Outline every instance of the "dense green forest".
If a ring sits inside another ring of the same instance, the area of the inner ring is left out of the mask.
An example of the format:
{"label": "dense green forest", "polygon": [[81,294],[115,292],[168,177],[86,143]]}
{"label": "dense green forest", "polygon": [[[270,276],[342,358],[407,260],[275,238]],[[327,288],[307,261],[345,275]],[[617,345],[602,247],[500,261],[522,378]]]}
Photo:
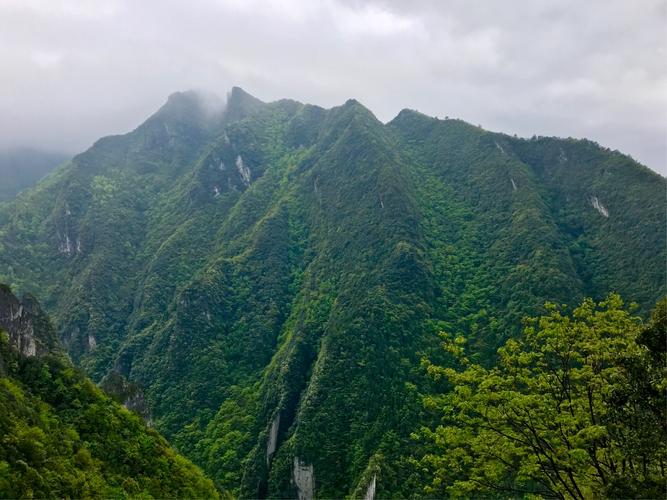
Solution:
{"label": "dense green forest", "polygon": [[[48,319],[24,301],[20,303],[3,285],[0,295],[0,361],[0,498],[125,498],[130,497],[153,498],[217,498],[218,494],[211,481],[205,478],[199,469],[173,451],[162,437],[139,417],[112,400],[68,361],[63,351],[56,346],[33,355],[22,355],[17,347],[23,335],[34,335],[38,340],[54,338],[55,333]],[[21,329],[20,318],[30,329]],[[9,316],[3,314],[11,310],[15,313]]]}
{"label": "dense green forest", "polygon": [[445,337],[444,347],[453,358],[446,367],[425,363],[434,380],[443,382],[443,394],[426,396],[426,407],[440,413],[441,424],[434,429],[424,428],[421,436],[433,446],[421,460],[433,479],[424,492],[435,496],[474,497],[486,496],[509,497],[539,496],[549,498],[661,498],[667,489],[667,298],[661,301],[646,324],[625,309],[619,296],[611,295],[599,305],[588,299],[570,313],[550,304],[546,316],[527,320],[524,332],[517,340],[510,339],[498,352],[498,364],[487,368],[473,362],[466,353],[464,336]]}
{"label": "dense green forest", "polygon": [[385,125],[354,99],[329,110],[288,100],[265,103],[234,87],[221,113],[210,113],[195,93],[175,93],[158,112],[129,134],[104,138],[0,209],[0,279],[37,296],[52,317],[69,356],[98,384],[152,421],[156,429],[230,495],[269,497],[422,496],[434,473],[417,460],[426,445],[412,436],[435,419],[422,397],[443,390],[420,363],[452,367],[451,354],[442,350],[439,332],[455,332],[466,340],[471,362],[489,371],[499,357],[498,348],[521,336],[523,317],[545,314],[545,301],[575,307],[587,296],[598,302],[614,291],[637,305],[636,316],[646,319],[658,299],[666,294],[665,180],[628,157],[587,140],[544,138],[523,139],[487,131],[458,120],[432,118],[407,109]]}

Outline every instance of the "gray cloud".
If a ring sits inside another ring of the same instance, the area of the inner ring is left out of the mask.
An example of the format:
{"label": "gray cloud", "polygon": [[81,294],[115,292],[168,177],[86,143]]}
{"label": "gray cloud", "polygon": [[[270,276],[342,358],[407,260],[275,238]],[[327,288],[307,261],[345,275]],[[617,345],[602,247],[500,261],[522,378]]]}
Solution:
{"label": "gray cloud", "polygon": [[143,0],[107,0],[100,2],[65,0],[0,0],[0,147],[20,145],[77,151],[89,146],[99,136],[131,130],[162,104],[172,91],[195,88],[223,94],[234,84],[266,100],[288,97],[325,106],[338,105],[351,96],[359,99],[386,122],[405,106],[433,115],[458,117],[493,130],[510,133],[586,137],[629,154],[660,173],[667,173],[667,6],[666,0],[587,0],[518,0],[513,2],[446,0],[403,1],[307,0]]}

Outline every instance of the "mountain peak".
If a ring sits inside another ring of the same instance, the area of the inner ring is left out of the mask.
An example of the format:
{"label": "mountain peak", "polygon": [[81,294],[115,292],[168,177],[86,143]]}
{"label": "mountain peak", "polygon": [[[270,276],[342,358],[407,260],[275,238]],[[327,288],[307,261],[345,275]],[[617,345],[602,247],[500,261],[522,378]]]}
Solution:
{"label": "mountain peak", "polygon": [[249,98],[258,101],[260,100],[253,96],[242,88],[238,86],[233,86],[228,93],[229,99],[238,99]]}
{"label": "mountain peak", "polygon": [[190,110],[199,106],[199,99],[196,91],[192,90],[188,90],[186,91],[178,91],[173,93],[168,96],[167,101],[160,109],[158,112],[167,113],[172,113],[180,111]]}
{"label": "mountain peak", "polygon": [[170,122],[175,121],[179,122],[183,121],[195,123],[201,123],[209,120],[211,117],[218,116],[224,108],[224,101],[218,96],[211,93],[195,90],[188,90],[171,93],[166,102],[153,116]]}
{"label": "mountain peak", "polygon": [[352,98],[346,100],[344,104],[335,108],[331,108],[340,116],[345,116],[349,117],[358,116],[364,116],[373,120],[373,121],[377,121],[377,119],[371,110],[366,107],[357,100]]}
{"label": "mountain peak", "polygon": [[351,109],[364,112],[373,115],[372,111],[365,106],[360,102],[353,98],[349,98],[340,108],[347,109]]}
{"label": "mountain peak", "polygon": [[226,117],[228,121],[233,121],[240,120],[256,110],[266,103],[250,94],[238,86],[234,86],[227,95],[226,110]]}
{"label": "mountain peak", "polygon": [[388,123],[392,124],[396,124],[401,123],[406,121],[417,120],[426,120],[435,122],[437,119],[433,117],[427,115],[419,111],[412,109],[408,108],[404,108]]}

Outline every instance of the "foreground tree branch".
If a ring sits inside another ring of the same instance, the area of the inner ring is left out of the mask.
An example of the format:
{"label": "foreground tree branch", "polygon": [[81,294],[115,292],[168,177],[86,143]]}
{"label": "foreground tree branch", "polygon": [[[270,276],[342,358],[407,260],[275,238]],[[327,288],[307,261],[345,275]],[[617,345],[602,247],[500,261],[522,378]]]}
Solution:
{"label": "foreground tree branch", "polygon": [[664,332],[667,327],[667,299],[659,303],[651,321],[646,325],[627,311],[618,295],[611,295],[599,305],[588,299],[570,314],[548,303],[546,316],[527,320],[523,335],[498,350],[498,363],[491,369],[472,363],[465,356],[465,339],[446,337],[444,347],[452,355],[451,366],[443,367],[427,364],[429,373],[447,380],[453,389],[439,396],[442,423],[433,430],[423,429],[432,444],[434,449],[422,461],[434,473],[434,480],[427,493],[454,496],[492,495],[500,491],[511,491],[522,496],[567,498],[632,497],[661,497],[667,485],[664,466],[667,456],[664,419],[667,406]]}

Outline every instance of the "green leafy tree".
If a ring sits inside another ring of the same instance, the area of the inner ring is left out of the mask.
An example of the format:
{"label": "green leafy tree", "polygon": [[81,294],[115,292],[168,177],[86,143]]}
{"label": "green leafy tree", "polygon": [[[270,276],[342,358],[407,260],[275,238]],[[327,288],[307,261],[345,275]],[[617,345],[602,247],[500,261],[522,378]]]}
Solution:
{"label": "green leafy tree", "polygon": [[442,420],[435,430],[424,429],[423,433],[434,447],[421,463],[433,473],[433,482],[425,489],[428,494],[459,496],[512,496],[572,498],[627,497],[662,497],[665,491],[665,466],[667,462],[665,347],[657,338],[664,335],[666,302],[659,304],[648,327],[627,311],[619,295],[611,295],[598,305],[588,298],[570,314],[548,303],[546,316],[528,319],[522,336],[499,349],[497,364],[489,369],[473,362],[465,353],[465,340],[461,337],[445,340],[445,348],[453,357],[452,367],[444,367],[426,363],[430,376],[449,385],[443,394],[426,398],[427,406],[439,412]]}

